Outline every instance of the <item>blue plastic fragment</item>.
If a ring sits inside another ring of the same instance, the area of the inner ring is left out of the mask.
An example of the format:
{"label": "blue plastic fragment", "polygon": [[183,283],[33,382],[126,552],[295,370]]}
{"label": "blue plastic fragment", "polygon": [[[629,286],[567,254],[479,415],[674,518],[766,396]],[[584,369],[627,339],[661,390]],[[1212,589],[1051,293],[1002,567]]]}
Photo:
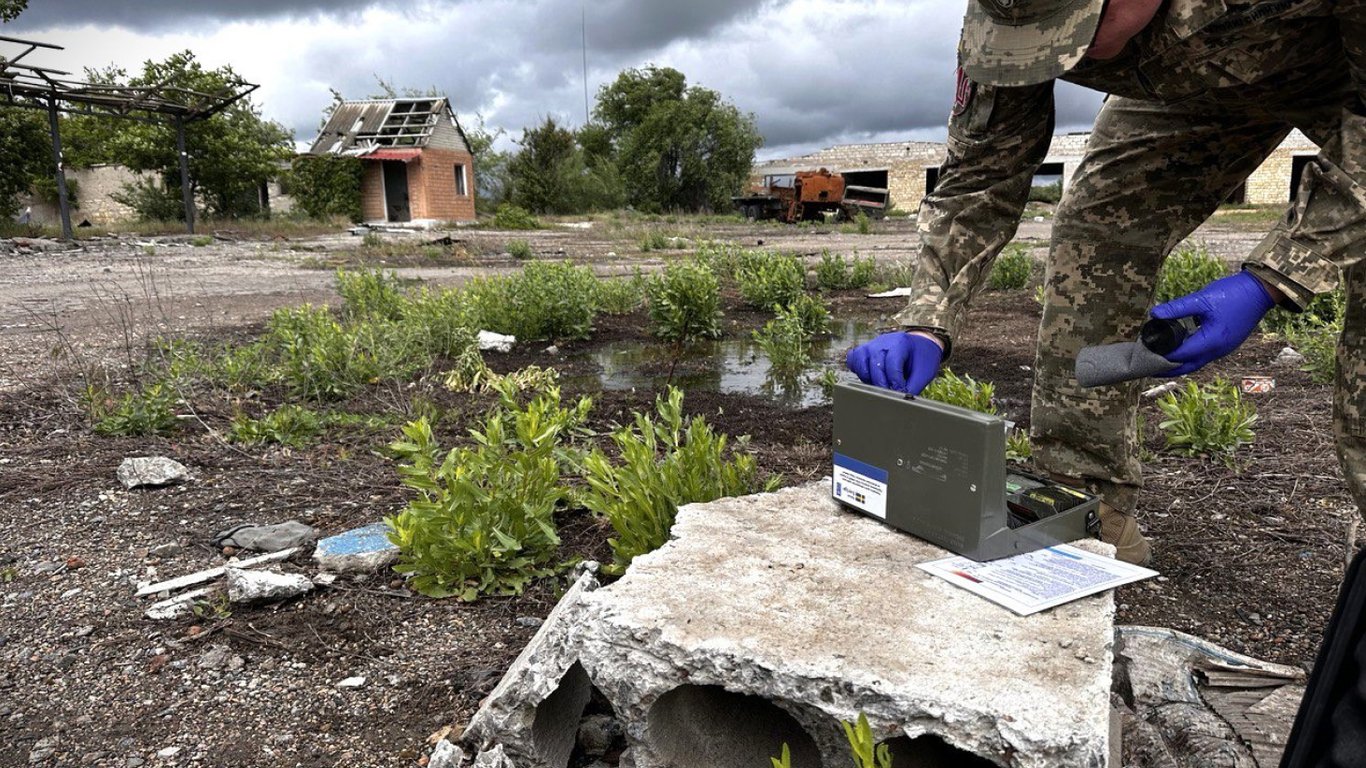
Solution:
{"label": "blue plastic fragment", "polygon": [[376,523],[321,540],[317,545],[316,556],[321,557],[360,555],[385,552],[399,549],[386,538],[390,527],[384,523]]}

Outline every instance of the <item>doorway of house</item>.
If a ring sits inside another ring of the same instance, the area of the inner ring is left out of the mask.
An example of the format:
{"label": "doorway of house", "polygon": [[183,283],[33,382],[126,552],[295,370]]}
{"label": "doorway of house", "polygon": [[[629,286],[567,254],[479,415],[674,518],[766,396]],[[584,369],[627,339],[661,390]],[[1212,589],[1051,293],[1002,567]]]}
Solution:
{"label": "doorway of house", "polygon": [[392,222],[407,222],[411,220],[407,167],[404,162],[385,160],[383,164],[384,185],[386,206],[386,220]]}

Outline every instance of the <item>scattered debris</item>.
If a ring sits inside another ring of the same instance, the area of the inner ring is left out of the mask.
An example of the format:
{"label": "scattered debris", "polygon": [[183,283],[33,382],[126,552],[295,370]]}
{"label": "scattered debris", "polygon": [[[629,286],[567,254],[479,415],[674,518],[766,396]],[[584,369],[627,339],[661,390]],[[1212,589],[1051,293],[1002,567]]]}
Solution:
{"label": "scattered debris", "polygon": [[556,345],[551,345],[543,350],[543,353],[550,356],[559,356],[561,349]]}
{"label": "scattered debris", "polygon": [[214,539],[215,546],[220,548],[231,547],[237,550],[247,550],[270,553],[293,548],[303,548],[311,545],[317,540],[318,532],[312,527],[296,520],[273,525],[242,524],[219,533]]}
{"label": "scattered debris", "polygon": [[376,523],[318,541],[314,556],[321,568],[329,572],[346,574],[353,573],[368,573],[395,563],[399,556],[399,548],[388,540],[389,526],[384,523]]}
{"label": "scattered debris", "polygon": [[347,689],[357,689],[362,687],[367,683],[367,678],[363,676],[355,676],[340,681],[337,685],[338,688]]}
{"label": "scattered debris", "polygon": [[911,296],[912,289],[908,287],[904,288],[897,288],[884,292],[873,294],[868,294],[866,298],[894,298],[907,297]]}
{"label": "scattered debris", "polygon": [[502,353],[506,353],[511,352],[516,342],[515,336],[505,335],[482,330],[478,334],[478,343],[480,351],[494,351]]}
{"label": "scattered debris", "polygon": [[178,755],[184,748],[176,746],[174,747],[168,747],[158,751],[157,754],[158,758],[167,759],[172,758]]}
{"label": "scattered debris", "polygon": [[229,567],[226,571],[229,601],[233,603],[249,603],[285,600],[307,593],[316,587],[307,576],[269,571],[255,571]]}
{"label": "scattered debris", "polygon": [[59,740],[57,736],[50,736],[35,741],[29,753],[28,760],[29,764],[38,764],[46,761],[55,755]]}
{"label": "scattered debris", "polygon": [[1253,395],[1268,394],[1275,390],[1276,386],[1276,381],[1274,378],[1265,376],[1252,376],[1243,378],[1241,384],[1241,389],[1244,394]]}
{"label": "scattered debris", "polygon": [[1170,381],[1147,390],[1143,392],[1143,397],[1151,399],[1176,391],[1180,386],[1179,382],[1175,381]]}
{"label": "scattered debris", "polygon": [[1286,346],[1273,361],[1273,365],[1297,368],[1305,364],[1306,360],[1305,356],[1293,348]]}
{"label": "scattered debris", "polygon": [[163,457],[136,457],[124,459],[117,471],[118,480],[129,490],[144,487],[161,487],[189,480],[189,473],[186,467],[176,461]]}
{"label": "scattered debris", "polygon": [[[154,584],[143,586],[137,591],[136,596],[141,597],[174,591],[217,579],[224,575],[228,566],[224,566],[206,570]],[[230,564],[232,568],[243,569],[258,565],[283,561],[302,551],[298,548],[267,554]]]}
{"label": "scattered debris", "polygon": [[191,615],[194,610],[195,603],[216,591],[213,587],[196,590],[158,602],[148,607],[144,614],[149,619],[159,621],[173,621]]}
{"label": "scattered debris", "polygon": [[184,549],[177,543],[166,543],[153,548],[148,552],[149,556],[163,559],[179,555]]}
{"label": "scattered debris", "polygon": [[465,761],[465,752],[447,740],[443,739],[436,744],[426,768],[462,768]]}

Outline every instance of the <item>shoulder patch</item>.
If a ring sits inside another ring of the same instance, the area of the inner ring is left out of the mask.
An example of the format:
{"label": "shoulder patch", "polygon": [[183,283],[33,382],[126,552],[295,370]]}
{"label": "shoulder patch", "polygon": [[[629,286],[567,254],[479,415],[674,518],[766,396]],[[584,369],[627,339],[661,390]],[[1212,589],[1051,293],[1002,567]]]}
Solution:
{"label": "shoulder patch", "polygon": [[961,115],[970,106],[976,91],[976,83],[971,80],[960,65],[956,71],[957,81],[953,111],[953,115]]}

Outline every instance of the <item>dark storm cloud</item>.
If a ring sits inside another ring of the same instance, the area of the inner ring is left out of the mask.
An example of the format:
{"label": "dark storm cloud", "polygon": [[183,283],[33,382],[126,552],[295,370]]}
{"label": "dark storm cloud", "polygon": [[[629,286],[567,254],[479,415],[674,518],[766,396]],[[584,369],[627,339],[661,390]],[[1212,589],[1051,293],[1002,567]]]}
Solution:
{"label": "dark storm cloud", "polygon": [[374,0],[294,0],[290,3],[270,0],[142,0],[119,2],[115,0],[30,0],[28,9],[14,22],[6,27],[17,31],[76,25],[118,26],[136,30],[158,31],[208,23],[314,15],[340,15],[354,13],[374,4]]}

